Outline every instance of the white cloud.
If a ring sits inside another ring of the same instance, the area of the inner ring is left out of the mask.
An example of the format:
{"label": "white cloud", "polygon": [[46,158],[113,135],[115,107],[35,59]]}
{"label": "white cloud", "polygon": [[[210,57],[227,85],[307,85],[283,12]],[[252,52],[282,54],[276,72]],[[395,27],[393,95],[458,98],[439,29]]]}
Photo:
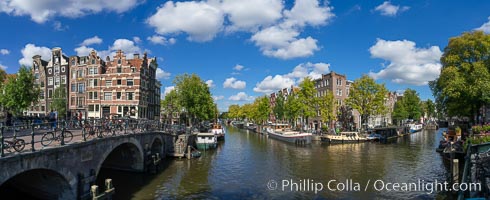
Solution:
{"label": "white cloud", "polygon": [[74,49],[74,50],[77,54],[79,56],[85,56],[89,55],[92,50],[94,50],[93,48],[85,46],[81,46]]}
{"label": "white cloud", "polygon": [[7,49],[0,49],[0,54],[5,55],[11,54],[9,53],[11,52]]}
{"label": "white cloud", "polygon": [[236,78],[232,77],[226,79],[223,84],[223,88],[227,88],[240,89],[244,89],[246,87],[246,83],[245,81],[237,80]]}
{"label": "white cloud", "polygon": [[475,30],[480,30],[488,34],[490,34],[490,17],[488,17],[488,21],[478,28]]}
{"label": "white cloud", "polygon": [[185,33],[188,35],[188,40],[201,42],[211,40],[222,31],[227,33],[237,31],[244,31],[253,33],[250,40],[258,46],[263,54],[267,56],[283,59],[288,59],[311,56],[320,49],[317,40],[310,36],[305,36],[299,37],[306,26],[320,26],[328,24],[334,17],[333,10],[328,1],[312,0],[296,0],[294,6],[289,10],[285,9],[285,2],[281,0],[249,0],[245,1],[229,0],[209,0],[207,1],[190,1],[180,2],[168,1],[157,9],[157,12],[146,20],[147,24],[155,28],[155,32],[163,37]]}
{"label": "white cloud", "polygon": [[134,42],[137,43],[141,43],[142,39],[141,41],[140,37],[134,36],[133,39]]}
{"label": "white cloud", "polygon": [[67,25],[63,25],[60,21],[55,21],[53,24],[53,28],[57,31],[64,31],[68,29],[69,27]]}
{"label": "white cloud", "polygon": [[410,9],[410,7],[406,6],[402,6],[401,9],[399,5],[394,5],[390,3],[392,2],[386,1],[382,3],[384,4],[378,5],[374,10],[380,12],[381,15],[387,16],[391,16],[391,17],[395,16],[399,13],[406,11]]}
{"label": "white cloud", "polygon": [[151,43],[155,44],[166,45],[170,45],[175,44],[176,40],[176,39],[173,38],[167,39],[165,37],[157,35],[154,35],[150,37],[147,37],[147,41],[148,39]]}
{"label": "white cloud", "polygon": [[293,78],[298,80],[297,82],[303,81],[301,80],[307,76],[313,79],[317,79],[322,77],[321,76],[322,74],[326,74],[330,72],[329,68],[331,64],[323,63],[313,63],[307,62],[309,63],[303,63],[296,66],[291,73],[286,74],[285,77],[288,77]]}
{"label": "white cloud", "polygon": [[376,79],[388,79],[395,83],[415,85],[427,85],[429,81],[433,80],[438,77],[442,66],[439,61],[442,53],[438,46],[432,46],[428,48],[416,48],[415,42],[405,40],[389,41],[378,39],[376,44],[369,49],[370,53],[373,58],[380,58],[389,62],[388,66],[378,72],[370,72],[369,75]]}
{"label": "white cloud", "polygon": [[295,40],[290,43],[286,46],[280,48],[274,49],[268,49],[263,51],[264,54],[268,56],[284,59],[289,59],[301,57],[308,57],[313,55],[315,50],[316,51],[320,49],[319,48],[316,43],[317,43],[317,40],[310,37],[306,37],[308,38],[303,38]]}
{"label": "white cloud", "polygon": [[156,73],[156,78],[159,79],[169,79],[171,75],[171,73],[167,72],[160,68],[157,68]]}
{"label": "white cloud", "polygon": [[267,93],[268,94],[279,90],[283,88],[290,87],[290,86],[295,84],[295,80],[291,78],[282,76],[283,75],[275,75],[274,77],[270,76],[268,76],[263,80],[259,83],[257,83],[253,90],[255,92],[263,93]]}
{"label": "white cloud", "polygon": [[40,55],[42,59],[46,60],[50,60],[51,54],[51,49],[46,47],[39,46],[39,47],[34,44],[30,44],[29,42],[21,51],[23,58],[20,59],[19,62],[20,65],[31,66],[33,62],[32,57],[36,55]]}
{"label": "white cloud", "polygon": [[163,95],[161,95],[163,99],[163,97],[164,97],[173,90],[175,89],[175,86],[168,86],[170,87],[165,87]]}
{"label": "white cloud", "polygon": [[304,63],[300,64],[293,68],[293,70],[289,73],[281,75],[269,76],[265,77],[261,82],[257,83],[253,90],[255,92],[263,93],[267,94],[275,92],[284,88],[288,88],[292,86],[292,85],[296,85],[300,82],[306,77],[310,77],[314,79],[320,78],[322,74],[325,74],[330,72],[329,68],[331,64],[323,63],[313,63],[307,62],[309,63]]}
{"label": "white cloud", "polygon": [[231,31],[238,30],[253,30],[258,28],[258,27],[272,24],[278,20],[282,17],[282,10],[284,5],[281,0],[248,0],[244,1],[230,0],[223,0],[221,4],[221,8],[228,16],[229,21],[231,22],[231,26],[226,29]]}
{"label": "white cloud", "polygon": [[316,26],[325,25],[335,16],[332,12],[333,8],[328,6],[327,2],[325,5],[321,6],[318,0],[297,0],[291,10],[285,10],[284,13],[285,17],[282,23],[263,29],[253,34],[250,40],[254,42],[261,50],[264,55],[277,58],[288,59],[313,56],[314,52],[319,50],[320,48],[317,44],[317,40],[309,36],[304,38],[298,38],[303,28],[307,25]]}
{"label": "white cloud", "polygon": [[104,41],[102,39],[97,36],[93,36],[95,37],[88,38],[83,41],[80,45],[81,46],[88,46],[94,44],[100,44]]}
{"label": "white cloud", "polygon": [[250,101],[254,100],[254,97],[252,96],[247,95],[245,92],[240,92],[235,95],[230,96],[228,99],[234,101]]}
{"label": "white cloud", "polygon": [[[142,49],[137,45],[136,45],[135,41],[130,40],[122,38],[121,39],[117,39],[106,50],[97,50],[97,53],[100,57],[105,59],[106,55],[111,57],[115,55],[116,51],[121,50],[125,53],[128,58],[131,59],[135,53],[142,53]],[[81,45],[82,45],[74,49],[78,56],[87,56],[94,48],[87,46],[83,45],[82,44],[97,44],[101,42],[97,36],[94,36],[94,37],[84,40]],[[145,49],[146,53],[150,51]]]}
{"label": "white cloud", "polygon": [[244,69],[244,66],[237,64],[233,69],[238,71],[242,71],[240,70]]}
{"label": "white cloud", "polygon": [[196,2],[192,1],[188,2],[178,2],[168,1],[162,6],[158,8],[156,13],[147,19],[148,24],[156,29],[156,32],[163,35],[168,34],[177,34],[184,32],[188,34],[188,40],[201,42],[208,41],[214,38],[217,33],[222,29],[224,18],[223,12],[218,8],[204,1]]}
{"label": "white cloud", "polygon": [[212,80],[208,80],[205,82],[209,88],[211,88],[215,87],[214,81]]}
{"label": "white cloud", "polygon": [[283,14],[287,17],[286,24],[291,25],[305,26],[307,24],[315,26],[327,24],[328,20],[333,18],[335,16],[332,12],[333,8],[326,6],[320,6],[320,2],[317,0],[295,0],[295,4],[291,10],[286,10]]}
{"label": "white cloud", "polygon": [[141,53],[141,51],[140,47],[136,46],[134,42],[130,40],[126,39],[116,39],[110,49],[111,50],[117,51],[118,50],[122,50],[124,53],[129,54],[137,53]]}
{"label": "white cloud", "polygon": [[0,64],[0,69],[5,70],[8,68],[7,66]]}
{"label": "white cloud", "polygon": [[214,101],[216,101],[224,99],[224,96],[220,95],[221,96],[213,96]]}
{"label": "white cloud", "polygon": [[56,16],[60,16],[72,18],[76,18],[90,14],[93,14],[103,12],[111,12],[122,13],[133,8],[141,2],[137,0],[101,0],[79,1],[48,0],[37,0],[33,1],[21,0],[5,0],[0,3],[0,11],[15,16],[23,16],[27,15],[31,17],[32,20],[38,23],[43,23],[51,19]]}

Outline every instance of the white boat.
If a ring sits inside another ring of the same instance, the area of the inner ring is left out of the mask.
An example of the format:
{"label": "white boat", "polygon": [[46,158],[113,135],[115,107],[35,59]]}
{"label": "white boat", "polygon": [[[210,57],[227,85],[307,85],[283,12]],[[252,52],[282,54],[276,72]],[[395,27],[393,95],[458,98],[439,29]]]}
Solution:
{"label": "white boat", "polygon": [[375,133],[373,133],[369,134],[366,138],[367,140],[372,141],[378,141],[383,137],[379,134]]}
{"label": "white boat", "polygon": [[409,128],[410,133],[414,133],[422,130],[423,129],[423,125],[421,124],[409,124],[410,130]]}
{"label": "white boat", "polygon": [[211,130],[211,133],[213,133],[217,136],[217,140],[224,140],[225,138],[225,131],[223,127],[218,123],[214,123]]}
{"label": "white boat", "polygon": [[361,137],[358,132],[341,132],[337,135],[327,135],[322,137],[321,139],[323,142],[336,143],[352,143],[363,142],[367,141],[367,138],[365,137]]}
{"label": "white boat", "polygon": [[197,133],[196,138],[196,143],[197,149],[202,150],[204,150],[213,149],[217,147],[217,135],[216,135],[213,133],[205,133],[199,132],[201,133]]}
{"label": "white boat", "polygon": [[312,135],[313,134],[304,132],[292,131],[291,130],[287,128],[281,129],[275,129],[270,127],[266,129],[267,132],[269,137],[275,139],[283,141],[290,143],[299,144],[311,144],[312,139]]}

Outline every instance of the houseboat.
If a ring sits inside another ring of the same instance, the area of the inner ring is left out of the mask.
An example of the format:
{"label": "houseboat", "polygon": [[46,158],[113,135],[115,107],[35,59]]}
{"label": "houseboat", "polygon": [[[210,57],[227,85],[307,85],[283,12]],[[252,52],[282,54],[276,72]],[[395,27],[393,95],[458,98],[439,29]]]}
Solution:
{"label": "houseboat", "polygon": [[273,126],[265,129],[269,137],[278,140],[290,143],[299,144],[311,144],[312,139],[312,135],[313,134],[309,133],[294,131],[290,130],[289,125],[285,124],[273,124]]}
{"label": "houseboat", "polygon": [[205,133],[201,132],[196,134],[196,143],[197,149],[202,150],[204,150],[213,149],[217,147],[217,135],[216,135],[213,133]]}
{"label": "houseboat", "polygon": [[217,136],[217,140],[220,141],[224,140],[225,138],[225,131],[221,124],[217,123],[214,123],[212,126],[211,132],[215,134]]}
{"label": "houseboat", "polygon": [[365,137],[360,136],[358,132],[340,132],[340,134],[336,135],[327,135],[322,137],[321,139],[323,142],[334,143],[354,143],[363,142],[367,141],[367,138]]}
{"label": "houseboat", "polygon": [[382,128],[376,128],[371,130],[371,134],[372,133],[379,135],[379,141],[383,142],[387,142],[390,139],[396,138],[403,135],[402,131],[400,131],[398,127],[384,127]]}
{"label": "houseboat", "polygon": [[409,124],[409,129],[410,127],[409,132],[412,133],[413,133],[421,131],[423,129],[423,125],[421,124]]}

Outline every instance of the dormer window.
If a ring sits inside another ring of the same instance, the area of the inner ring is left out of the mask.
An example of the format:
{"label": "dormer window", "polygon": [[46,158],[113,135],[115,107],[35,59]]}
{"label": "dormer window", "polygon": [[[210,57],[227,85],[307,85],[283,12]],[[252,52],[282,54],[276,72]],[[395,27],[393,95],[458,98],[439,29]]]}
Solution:
{"label": "dormer window", "polygon": [[121,62],[121,59],[118,59],[118,64],[121,64],[122,60]]}
{"label": "dormer window", "polygon": [[94,58],[93,60],[92,58],[92,64],[95,64],[96,63]]}
{"label": "dormer window", "polygon": [[74,59],[71,61],[71,65],[74,66],[76,64],[76,60]]}

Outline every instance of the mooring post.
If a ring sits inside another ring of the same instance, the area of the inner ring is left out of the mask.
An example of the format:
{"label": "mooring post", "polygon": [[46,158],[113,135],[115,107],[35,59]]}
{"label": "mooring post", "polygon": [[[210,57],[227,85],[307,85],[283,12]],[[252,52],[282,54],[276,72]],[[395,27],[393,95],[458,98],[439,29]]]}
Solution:
{"label": "mooring post", "polygon": [[452,162],[452,167],[453,171],[452,169],[453,184],[455,183],[459,183],[459,160],[457,159],[453,159]]}
{"label": "mooring post", "polygon": [[96,185],[92,185],[91,188],[91,195],[93,200],[99,199],[98,198],[98,186]]}
{"label": "mooring post", "polygon": [[31,151],[34,152],[35,150],[35,146],[34,148],[35,143],[35,139],[34,126],[34,122],[31,126]]}
{"label": "mooring post", "polygon": [[188,154],[187,152],[187,158],[190,159],[191,157],[191,149],[190,145],[187,146],[187,150]]}
{"label": "mooring post", "polygon": [[4,127],[2,127],[4,126],[0,127],[0,157],[4,157]]}

